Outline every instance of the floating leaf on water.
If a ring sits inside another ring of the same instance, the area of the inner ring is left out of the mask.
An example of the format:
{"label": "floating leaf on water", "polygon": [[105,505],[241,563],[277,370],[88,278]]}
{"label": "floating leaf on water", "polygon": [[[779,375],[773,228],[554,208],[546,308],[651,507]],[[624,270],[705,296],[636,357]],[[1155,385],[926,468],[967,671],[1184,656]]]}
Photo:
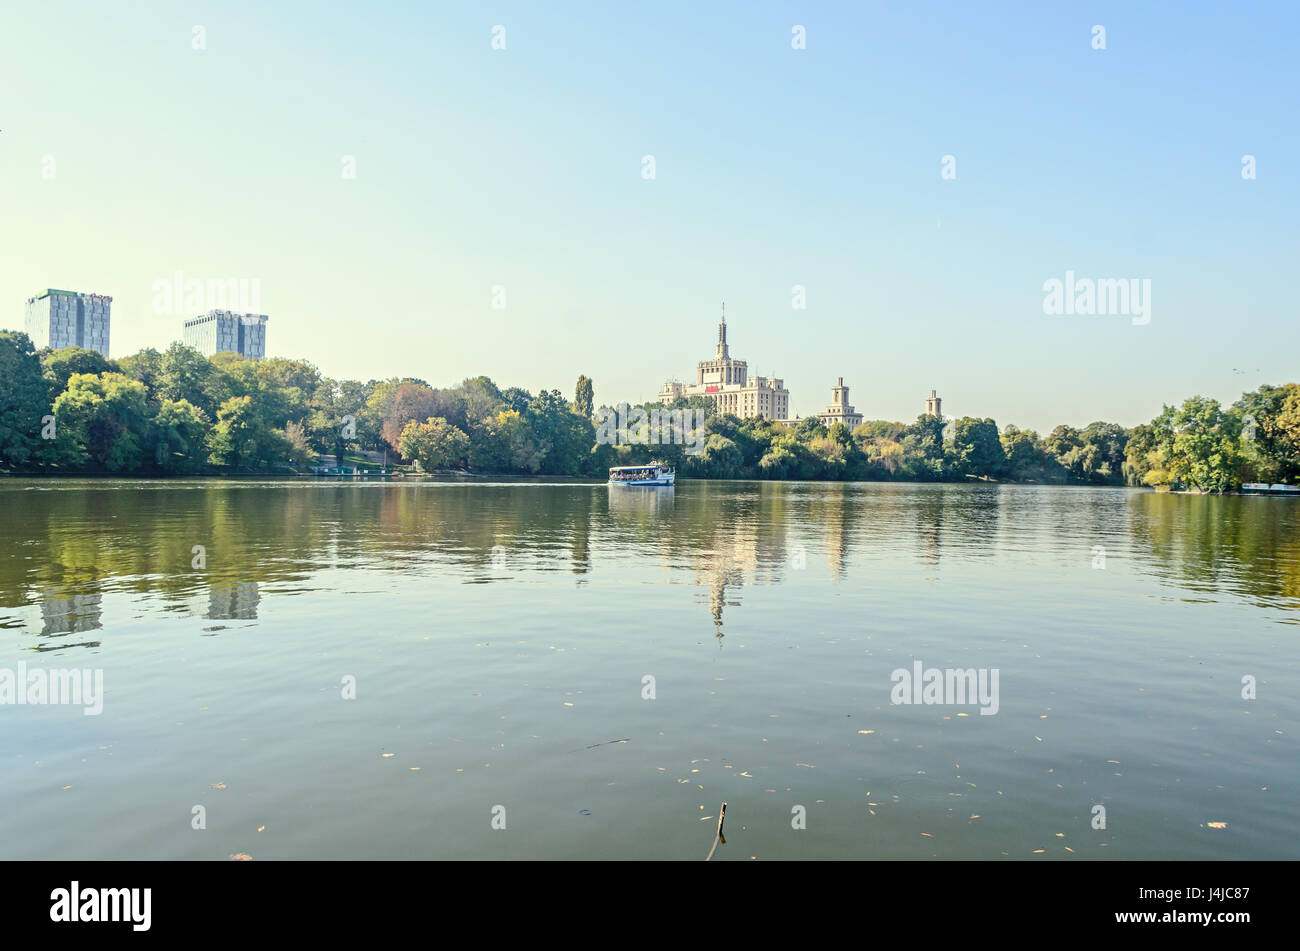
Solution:
{"label": "floating leaf on water", "polygon": [[1207,824],[1209,828],[1218,829],[1226,829],[1227,823],[1225,822],[1208,822]]}
{"label": "floating leaf on water", "polygon": [[381,754],[383,758],[390,758],[396,755],[393,753],[385,753]]}
{"label": "floating leaf on water", "polygon": [[862,735],[868,735],[873,734],[876,732],[873,730],[859,730],[858,733]]}
{"label": "floating leaf on water", "polygon": [[258,827],[257,832],[262,832],[266,829],[264,825]]}
{"label": "floating leaf on water", "polygon": [[210,784],[210,788],[217,789],[223,789],[227,788],[226,783],[222,782]]}
{"label": "floating leaf on water", "polygon": [[592,814],[591,810],[583,809],[579,810],[579,814],[584,815],[590,815]]}
{"label": "floating leaf on water", "polygon": [[252,856],[246,853],[237,853],[229,855],[229,859],[233,861],[252,861]]}

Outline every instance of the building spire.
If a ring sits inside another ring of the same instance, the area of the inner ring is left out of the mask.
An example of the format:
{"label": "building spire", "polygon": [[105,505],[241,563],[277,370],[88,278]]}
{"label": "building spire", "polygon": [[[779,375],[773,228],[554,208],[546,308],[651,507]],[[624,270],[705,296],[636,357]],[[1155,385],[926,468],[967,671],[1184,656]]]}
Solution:
{"label": "building spire", "polygon": [[725,309],[725,301],[722,304],[722,314],[719,327],[719,332],[717,348],[717,358],[729,358],[726,336]]}

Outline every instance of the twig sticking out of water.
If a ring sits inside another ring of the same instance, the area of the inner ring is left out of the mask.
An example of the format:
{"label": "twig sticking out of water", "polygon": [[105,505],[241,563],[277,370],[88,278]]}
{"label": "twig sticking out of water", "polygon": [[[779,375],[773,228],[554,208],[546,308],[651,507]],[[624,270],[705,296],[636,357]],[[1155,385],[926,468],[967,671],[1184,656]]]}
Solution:
{"label": "twig sticking out of water", "polygon": [[705,861],[711,860],[719,842],[725,844],[725,839],[723,836],[723,826],[725,819],[726,802],[722,802],[718,818],[718,823],[715,841]]}

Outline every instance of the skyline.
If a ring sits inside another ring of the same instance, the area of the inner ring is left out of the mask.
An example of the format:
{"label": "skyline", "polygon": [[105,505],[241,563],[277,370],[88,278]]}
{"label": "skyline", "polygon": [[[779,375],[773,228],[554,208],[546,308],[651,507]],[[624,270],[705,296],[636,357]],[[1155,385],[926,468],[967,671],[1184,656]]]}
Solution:
{"label": "skyline", "polygon": [[[1299,333],[1289,292],[1297,220],[1295,94],[1300,85],[1285,42],[1300,14],[1279,4],[1257,4],[1228,19],[1207,3],[1165,10],[1015,11],[1013,16],[941,6],[904,10],[661,7],[653,11],[423,10],[414,5],[324,15],[298,2],[271,11],[235,4],[219,13],[181,14],[155,3],[106,15],[88,4],[15,12],[0,42],[0,77],[17,95],[0,124],[0,203],[11,226],[0,230],[0,327],[23,329],[22,301],[46,286],[112,295],[114,357],[180,339],[185,312],[153,313],[154,282],[173,276],[260,281],[261,311],[276,318],[270,355],[306,359],[334,378],[420,377],[440,387],[483,373],[501,384],[568,391],[580,373],[593,378],[597,403],[648,400],[707,352],[724,298],[736,350],[757,374],[784,378],[792,415],[816,415],[841,376],[865,418],[913,420],[931,388],[944,395],[946,411],[1039,430],[1105,420],[1132,426],[1196,392],[1230,403],[1261,384],[1293,382]],[[1045,281],[1079,278],[1150,281],[1150,319],[1043,314]],[[50,65],[39,38],[57,35],[65,55]],[[1106,25],[1107,49],[1090,48],[1092,25]],[[790,48],[794,24],[806,26],[807,49]],[[1242,179],[1242,156],[1255,156],[1258,178]],[[491,49],[496,24],[506,26],[506,50]],[[805,288],[807,310],[791,308],[794,286]],[[941,178],[947,155],[955,156],[956,179]],[[654,156],[655,179],[643,179],[644,155]],[[191,46],[201,23],[206,48]]]}

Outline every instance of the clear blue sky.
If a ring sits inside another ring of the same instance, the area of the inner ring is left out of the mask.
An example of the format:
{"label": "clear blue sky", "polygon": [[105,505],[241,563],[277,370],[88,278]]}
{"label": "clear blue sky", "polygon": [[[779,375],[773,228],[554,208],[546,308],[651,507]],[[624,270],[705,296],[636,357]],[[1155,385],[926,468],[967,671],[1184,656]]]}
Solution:
{"label": "clear blue sky", "polygon": [[[1132,424],[1197,391],[1231,402],[1246,388],[1300,379],[1297,310],[1300,7],[1294,3],[726,3],[560,3],[519,4],[6,3],[0,27],[0,326],[21,327],[23,299],[46,286],[112,294],[114,357],[179,338],[181,314],[153,314],[153,281],[172,276],[259,279],[271,354],[303,357],[338,377],[419,376],[441,386],[484,372],[503,385],[571,390],[579,372],[593,377],[598,401],[651,399],[666,377],[692,378],[695,362],[712,354],[720,301],[726,300],[732,350],[756,373],[781,375],[801,416],[823,408],[839,375],[866,416],[912,420],[935,387],[949,412],[1039,428],[1104,419]],[[1044,315],[1042,283],[1069,270],[1082,277],[1151,279],[1151,319]],[[1257,180],[1242,180],[1242,155],[1256,156]],[[793,25],[807,27],[807,50],[791,49]],[[956,156],[957,179],[940,179],[943,155]],[[794,284],[807,287],[807,310],[791,309]],[[492,285],[506,287],[506,309],[491,309]],[[1106,50],[1092,49],[1092,25],[1106,27]],[[490,48],[495,24],[506,27],[506,50]],[[192,48],[193,26],[206,28],[206,50]],[[341,176],[345,155],[356,156],[356,179]],[[656,179],[642,179],[645,154],[655,156]]]}

